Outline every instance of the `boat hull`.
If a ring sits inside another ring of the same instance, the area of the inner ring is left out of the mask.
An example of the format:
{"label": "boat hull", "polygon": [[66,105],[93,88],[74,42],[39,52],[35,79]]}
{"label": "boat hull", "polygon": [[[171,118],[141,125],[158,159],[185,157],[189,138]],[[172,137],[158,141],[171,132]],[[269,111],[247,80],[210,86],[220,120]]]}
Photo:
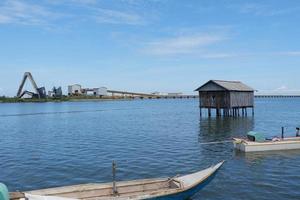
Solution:
{"label": "boat hull", "polygon": [[242,140],[234,140],[233,145],[234,143],[234,148],[239,151],[246,152],[251,152],[270,151],[289,150],[291,150],[300,149],[300,142],[299,138],[293,139],[291,138],[279,141],[255,142],[251,142]]}
{"label": "boat hull", "polygon": [[196,186],[185,191],[174,194],[163,196],[152,198],[146,198],[144,199],[151,200],[184,200],[189,198],[193,196],[201,190],[213,180],[217,173],[217,171],[215,172],[205,180],[201,183]]}
{"label": "boat hull", "polygon": [[112,183],[96,184],[87,184],[54,188],[45,189],[30,191],[22,193],[19,192],[11,193],[11,200],[16,200],[26,196],[28,199],[55,200],[55,197],[59,198],[62,200],[78,199],[95,200],[140,200],[144,199],[151,200],[183,200],[193,196],[210,182],[215,176],[218,170],[220,169],[224,162],[223,161],[206,169],[190,174],[173,178],[152,179],[144,180],[136,180],[132,181],[118,182],[117,187],[118,191],[117,195],[112,194]]}

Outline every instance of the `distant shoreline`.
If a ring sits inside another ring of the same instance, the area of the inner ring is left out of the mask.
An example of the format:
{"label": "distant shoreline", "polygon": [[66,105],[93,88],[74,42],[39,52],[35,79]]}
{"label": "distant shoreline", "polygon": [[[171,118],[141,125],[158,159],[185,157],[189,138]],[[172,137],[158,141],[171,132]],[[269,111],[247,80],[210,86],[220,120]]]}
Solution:
{"label": "distant shoreline", "polygon": [[120,98],[118,97],[108,98],[86,97],[71,97],[53,98],[49,98],[41,99],[33,98],[29,99],[12,97],[0,97],[0,103],[40,103],[55,102],[59,103],[60,102],[83,102],[102,101],[107,101],[126,100],[134,100],[134,98]]}
{"label": "distant shoreline", "polygon": [[[150,99],[165,99],[163,98],[137,98],[118,96],[101,97],[85,96],[74,96],[68,97],[70,96],[65,96],[61,98],[47,98],[43,99],[31,98],[25,99],[27,98],[7,97],[0,97],[0,103],[37,103],[58,102],[83,102],[102,101],[112,101],[129,100]],[[300,95],[255,95],[255,98],[259,99],[264,98],[300,98]],[[166,99],[174,99],[176,98],[170,97]]]}

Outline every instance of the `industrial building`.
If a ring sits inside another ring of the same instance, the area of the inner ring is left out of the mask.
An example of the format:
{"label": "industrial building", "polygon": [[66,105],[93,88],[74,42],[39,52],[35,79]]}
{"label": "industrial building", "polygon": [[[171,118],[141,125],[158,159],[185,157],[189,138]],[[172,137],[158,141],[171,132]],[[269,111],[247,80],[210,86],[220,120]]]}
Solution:
{"label": "industrial building", "polygon": [[[27,95],[32,98],[36,98],[40,99],[42,98],[46,98],[46,91],[45,87],[38,87],[36,83],[33,78],[32,74],[29,72],[25,72],[24,74],[20,85],[16,96],[19,98],[21,98],[25,95]],[[23,88],[27,79],[29,79],[31,83],[34,90],[34,92],[25,90],[23,92]]]}
{"label": "industrial building", "polygon": [[203,108],[208,110],[208,116],[211,117],[211,110],[215,109],[217,116],[222,116],[222,110],[224,116],[240,116],[240,110],[242,111],[241,115],[247,115],[247,108],[252,108],[252,114],[254,114],[254,89],[250,87],[239,81],[210,80],[206,83],[195,90],[199,92],[199,99],[200,115],[202,115],[202,110]]}
{"label": "industrial building", "polygon": [[100,87],[98,88],[83,88],[81,91],[83,95],[91,95],[99,97],[105,96],[109,95],[107,93],[107,88],[105,87]]}
{"label": "industrial building", "polygon": [[57,87],[52,87],[54,88],[50,91],[48,91],[48,97],[57,98],[61,98],[63,96],[62,89],[61,87],[55,88]]}
{"label": "industrial building", "polygon": [[171,96],[180,96],[184,94],[181,92],[171,92],[166,95]]}
{"label": "industrial building", "polygon": [[81,92],[82,88],[81,85],[77,84],[73,84],[75,85],[69,85],[68,88],[68,94],[69,96],[76,95],[74,96],[78,95],[80,95],[83,93]]}
{"label": "industrial building", "polygon": [[107,89],[106,87],[92,88],[82,88],[82,86],[78,84],[73,84],[75,85],[69,85],[68,88],[68,95],[71,96],[77,96],[81,95],[88,96],[94,96],[101,97],[109,95],[107,94]]}

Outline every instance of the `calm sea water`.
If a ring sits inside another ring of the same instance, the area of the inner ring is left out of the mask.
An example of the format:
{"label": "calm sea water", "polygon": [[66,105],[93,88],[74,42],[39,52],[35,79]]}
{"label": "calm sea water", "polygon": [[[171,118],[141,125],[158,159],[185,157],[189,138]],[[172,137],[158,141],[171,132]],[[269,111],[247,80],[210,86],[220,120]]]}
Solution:
{"label": "calm sea water", "polygon": [[263,132],[271,136],[280,134],[282,125],[286,127],[287,135],[295,135],[295,126],[300,126],[300,99],[256,99],[256,105],[255,116],[235,118],[210,118],[204,117],[200,120],[197,99],[116,101],[98,102],[35,103],[17,104],[0,104],[0,182],[7,184],[10,190],[26,190],[93,182],[111,182],[111,164],[114,159],[118,164],[117,180],[125,180],[171,176],[189,173],[202,169],[222,160],[226,160],[225,164],[211,183],[196,195],[192,199],[218,199],[222,200],[241,199],[300,199],[300,151],[241,154],[234,151],[231,143],[227,143],[208,145],[200,144],[212,141],[222,141],[230,139],[234,136],[244,136],[247,131],[254,130]]}

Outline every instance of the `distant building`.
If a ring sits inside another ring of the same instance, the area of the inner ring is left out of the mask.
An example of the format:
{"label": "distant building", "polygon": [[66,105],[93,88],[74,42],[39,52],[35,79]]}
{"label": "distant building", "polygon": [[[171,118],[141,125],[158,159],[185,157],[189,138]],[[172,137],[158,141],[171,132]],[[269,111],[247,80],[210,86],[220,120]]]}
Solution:
{"label": "distant building", "polygon": [[168,96],[179,96],[184,94],[181,92],[173,92],[171,93],[167,93]]}
{"label": "distant building", "polygon": [[163,96],[167,96],[169,94],[165,92],[159,92],[158,91],[150,93],[153,95]]}
{"label": "distant building", "polygon": [[55,88],[57,87],[52,87],[54,88],[50,91],[48,91],[48,97],[52,97],[61,98],[63,94],[62,95],[62,91],[61,87]]}
{"label": "distant building", "polygon": [[105,87],[100,87],[98,88],[94,88],[93,91],[94,96],[100,96],[98,97],[107,96],[108,95],[107,90],[107,88]]}
{"label": "distant building", "polygon": [[55,95],[53,91],[48,91],[48,97],[54,97]]}
{"label": "distant building", "polygon": [[100,87],[98,88],[82,88],[81,91],[82,94],[88,96],[88,95],[91,96],[96,96],[100,97],[109,95],[107,93],[107,88],[105,87]]}
{"label": "distant building", "polygon": [[68,88],[68,94],[69,96],[76,95],[81,95],[82,93],[82,89],[81,85],[77,84],[73,84],[75,85],[69,85]]}
{"label": "distant building", "polygon": [[199,92],[200,115],[202,115],[202,108],[208,109],[208,116],[211,116],[211,109],[216,109],[216,116],[221,116],[222,112],[224,116],[240,116],[240,108],[242,111],[242,115],[247,115],[247,108],[252,108],[252,114],[254,114],[254,89],[246,85],[239,81],[210,80],[206,83],[195,90]]}

